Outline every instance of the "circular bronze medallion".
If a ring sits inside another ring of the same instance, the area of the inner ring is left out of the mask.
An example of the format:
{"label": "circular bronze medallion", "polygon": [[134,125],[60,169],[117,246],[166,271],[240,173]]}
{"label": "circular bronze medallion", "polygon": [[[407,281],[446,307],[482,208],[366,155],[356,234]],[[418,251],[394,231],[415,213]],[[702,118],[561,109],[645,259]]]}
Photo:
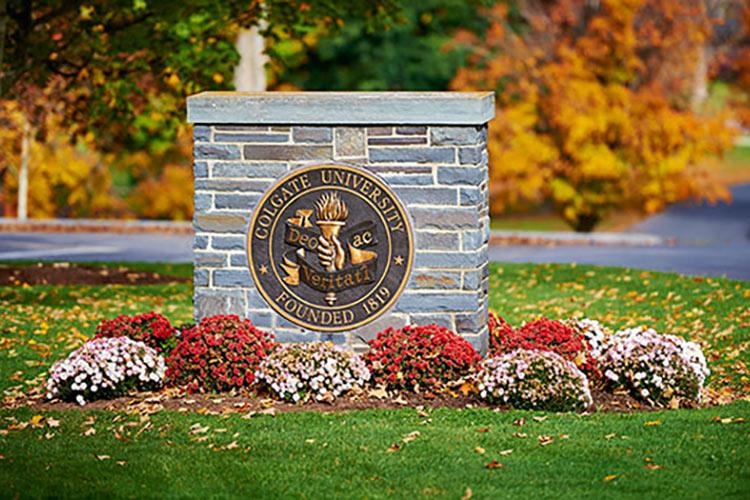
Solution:
{"label": "circular bronze medallion", "polygon": [[372,321],[392,306],[407,283],[412,263],[413,243],[411,227],[405,209],[388,186],[372,174],[362,169],[344,165],[317,165],[295,170],[278,181],[266,192],[255,210],[248,231],[248,254],[251,272],[260,293],[275,311],[293,323],[312,330],[325,331],[340,331],[352,329]]}

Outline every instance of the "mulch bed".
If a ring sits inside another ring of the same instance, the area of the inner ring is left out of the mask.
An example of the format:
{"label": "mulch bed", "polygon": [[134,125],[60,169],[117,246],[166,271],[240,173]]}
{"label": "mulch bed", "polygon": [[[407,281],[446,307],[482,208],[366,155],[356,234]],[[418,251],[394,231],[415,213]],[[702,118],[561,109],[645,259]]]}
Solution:
{"label": "mulch bed", "polygon": [[[54,401],[49,403],[40,396],[29,398],[22,398],[4,406],[8,407],[29,406],[39,411],[84,409],[88,410],[133,411],[152,413],[164,410],[205,414],[219,414],[242,413],[250,417],[256,415],[306,411],[335,412],[358,410],[415,408],[419,410],[441,408],[485,408],[508,412],[509,408],[489,405],[478,400],[473,395],[453,394],[427,395],[410,393],[390,394],[386,397],[366,392],[358,395],[339,398],[332,403],[320,402],[310,402],[302,404],[293,404],[274,400],[263,395],[221,395],[187,394],[177,389],[167,389],[157,393],[142,393],[110,400],[100,400],[91,402],[82,407],[75,403]],[[639,403],[625,393],[613,394],[595,390],[592,395],[594,399],[594,405],[590,411],[628,413],[639,411],[651,411],[660,409]]]}
{"label": "mulch bed", "polygon": [[153,272],[136,271],[123,267],[106,267],[65,263],[40,263],[30,266],[24,266],[0,265],[0,286],[37,285],[141,285],[190,281],[190,278],[165,275]]}

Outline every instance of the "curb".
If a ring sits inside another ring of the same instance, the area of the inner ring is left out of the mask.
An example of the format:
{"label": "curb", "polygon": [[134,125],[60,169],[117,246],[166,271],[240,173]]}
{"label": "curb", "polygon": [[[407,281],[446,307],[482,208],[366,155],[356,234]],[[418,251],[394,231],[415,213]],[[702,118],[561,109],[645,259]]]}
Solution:
{"label": "curb", "polygon": [[588,233],[532,231],[491,230],[490,235],[490,245],[497,246],[527,245],[536,246],[656,246],[673,243],[669,240],[655,235],[643,233]]}
{"label": "curb", "polygon": [[193,223],[185,221],[143,220],[71,219],[30,219],[22,221],[14,218],[0,218],[0,232],[58,232],[65,233],[88,232],[133,233],[152,233],[193,234]]}

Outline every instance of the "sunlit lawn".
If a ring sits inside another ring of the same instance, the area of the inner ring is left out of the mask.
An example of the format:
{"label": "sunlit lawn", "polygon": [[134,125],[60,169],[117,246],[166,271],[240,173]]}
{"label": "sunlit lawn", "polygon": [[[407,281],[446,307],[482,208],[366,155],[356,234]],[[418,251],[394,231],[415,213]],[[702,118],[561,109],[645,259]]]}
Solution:
{"label": "sunlit lawn", "polygon": [[[162,411],[149,417],[136,413],[10,409],[0,410],[0,486],[3,496],[234,496],[332,498],[417,497],[461,498],[470,488],[475,498],[618,496],[714,497],[745,496],[750,492],[750,454],[748,424],[737,419],[750,420],[750,403],[741,401],[722,407],[654,413],[577,415],[553,414],[541,422],[531,418],[542,413],[499,413],[481,409],[429,410],[428,417],[413,409],[323,414],[311,412],[242,419],[242,414],[216,415]],[[492,265],[491,273],[491,304],[514,324],[544,313],[552,318],[585,313],[615,327],[645,323],[702,342],[710,358],[712,388],[727,395],[747,395],[750,284],[720,279],[700,279],[651,272],[581,266]],[[177,323],[191,321],[190,284],[91,287],[0,287],[0,388],[11,394],[40,383],[49,364],[80,344],[102,317],[155,309]],[[190,266],[176,266],[168,271],[189,276]],[[495,470],[484,467],[493,459],[504,466]],[[418,430],[417,439],[403,443],[403,437]],[[542,447],[539,436],[549,436],[554,441]],[[388,452],[393,443],[401,443],[398,451]],[[523,416],[523,427],[512,423]]]}

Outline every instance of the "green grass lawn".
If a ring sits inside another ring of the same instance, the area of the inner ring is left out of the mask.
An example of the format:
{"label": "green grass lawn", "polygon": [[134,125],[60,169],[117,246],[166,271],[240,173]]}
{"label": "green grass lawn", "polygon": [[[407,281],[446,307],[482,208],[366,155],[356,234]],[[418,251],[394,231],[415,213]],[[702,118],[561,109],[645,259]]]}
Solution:
{"label": "green grass lawn", "polygon": [[[217,415],[163,411],[147,416],[138,413],[67,410],[43,412],[26,409],[0,409],[0,490],[3,496],[236,496],[329,498],[423,497],[460,498],[470,488],[475,498],[514,497],[650,496],[699,497],[747,496],[750,491],[750,455],[748,423],[736,419],[750,420],[750,402],[738,401],[725,406],[702,409],[630,414],[549,414],[543,422],[532,419],[542,413],[514,412],[500,413],[482,409],[439,409],[422,416],[414,409],[323,414],[311,412],[242,418],[240,414]],[[507,265],[491,267],[491,306],[514,324],[543,314],[553,317],[586,314],[614,327],[645,323],[701,342],[709,355],[710,383],[716,395],[748,395],[747,347],[750,333],[750,284],[721,279],[701,279],[644,271],[564,265]],[[82,343],[101,318],[156,309],[176,323],[191,321],[190,284],[137,286],[0,287],[0,388],[9,396],[41,383],[48,365]],[[175,266],[169,272],[189,276],[190,266]],[[484,467],[494,459],[505,467],[491,470]],[[539,436],[553,437],[552,443],[541,446]],[[403,437],[417,430],[421,434],[405,443]],[[527,421],[521,428],[512,423],[521,417]],[[393,443],[402,443],[398,451],[388,452]]]}

